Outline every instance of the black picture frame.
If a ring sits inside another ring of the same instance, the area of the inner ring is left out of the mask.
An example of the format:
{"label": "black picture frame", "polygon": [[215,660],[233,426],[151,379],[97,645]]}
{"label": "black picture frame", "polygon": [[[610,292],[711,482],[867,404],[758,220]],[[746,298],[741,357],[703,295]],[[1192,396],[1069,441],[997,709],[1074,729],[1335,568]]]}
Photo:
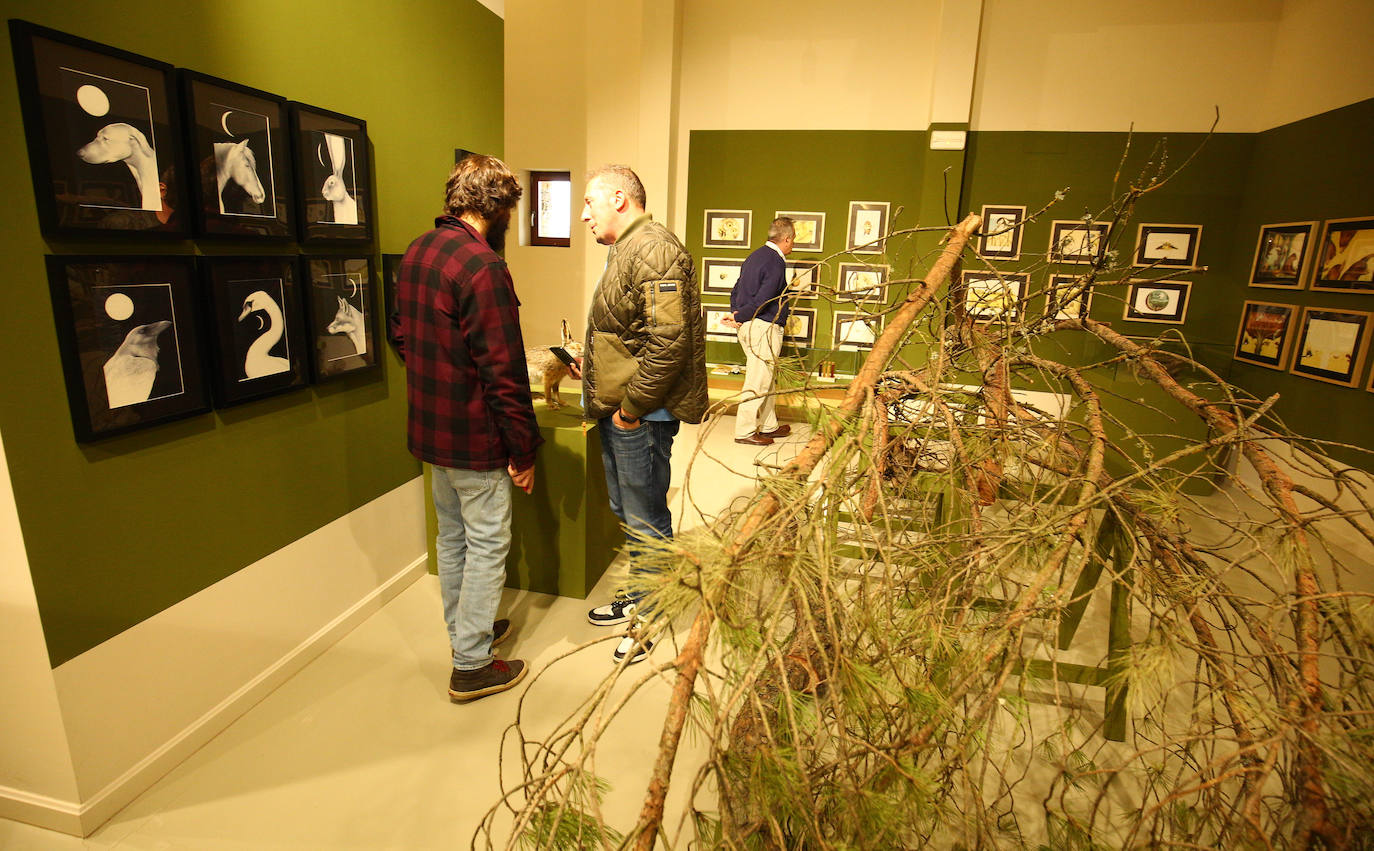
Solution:
{"label": "black picture frame", "polygon": [[703,248],[726,248],[747,249],[751,246],[752,210],[732,209],[705,209],[704,217]]}
{"label": "black picture frame", "polygon": [[1304,305],[1298,325],[1297,342],[1289,371],[1294,374],[1345,387],[1356,387],[1369,346],[1374,313],[1364,311],[1320,309]]}
{"label": "black picture frame", "polygon": [[787,282],[787,294],[796,298],[807,299],[815,299],[819,297],[819,290],[821,271],[823,265],[820,261],[804,260],[787,260],[785,264],[785,278]]}
{"label": "black picture frame", "polygon": [[182,129],[171,64],[12,18],[9,24],[40,229],[47,236],[119,235],[133,237],[185,238],[190,232],[187,180],[181,151]]}
{"label": "black picture frame", "polygon": [[885,249],[885,241],[888,235],[891,201],[850,201],[848,208],[846,250],[852,254],[882,254]]}
{"label": "black picture frame", "polygon": [[817,311],[813,308],[794,308],[789,311],[787,323],[783,327],[783,342],[801,348],[809,348],[814,345]]}
{"label": "black picture frame", "polygon": [[301,243],[309,245],[362,243],[372,240],[372,173],[366,121],[353,117],[297,102],[288,102],[295,161],[298,234]]}
{"label": "black picture frame", "polygon": [[960,281],[963,309],[975,323],[1014,323],[1020,321],[1024,309],[1029,281],[1029,273],[1004,273],[963,270]]}
{"label": "black picture frame", "polygon": [[832,348],[836,351],[864,351],[872,349],[884,326],[883,315],[858,312],[837,311],[832,313],[831,332]]}
{"label": "black picture frame", "polygon": [[310,385],[311,376],[297,259],[293,256],[225,256],[201,258],[201,282],[212,357],[211,383],[216,407],[226,407],[304,388]]}
{"label": "black picture frame", "polygon": [[838,267],[836,291],[837,300],[886,302],[887,287],[891,266],[883,264],[854,263],[840,263]]}
{"label": "black picture frame", "polygon": [[138,256],[51,255],[45,259],[70,410],[77,441],[85,443],[208,412],[211,398],[206,384],[194,258],[188,255]]}
{"label": "black picture frame", "polygon": [[1093,288],[1087,285],[1085,276],[1060,273],[1053,273],[1049,277],[1046,293],[1046,316],[1053,321],[1069,319],[1085,319],[1089,318]]}
{"label": "black picture frame", "polygon": [[1374,216],[1325,220],[1323,225],[1321,238],[1318,244],[1311,286],[1312,291],[1374,294]]}
{"label": "black picture frame", "polygon": [[204,236],[288,240],[295,236],[295,204],[286,98],[183,68],[178,74],[187,131],[186,139],[197,233]]}
{"label": "black picture frame", "polygon": [[1307,269],[1314,253],[1316,221],[1267,224],[1261,227],[1248,285],[1254,287],[1296,290],[1304,288]]}
{"label": "black picture frame", "polygon": [[398,276],[403,254],[382,254],[382,270],[384,309],[385,313],[384,318],[385,332],[388,343],[395,346],[399,343],[397,335],[399,320],[399,313],[397,303],[397,296]]}
{"label": "black picture frame", "polygon": [[368,256],[304,255],[301,259],[301,278],[306,306],[307,328],[306,337],[311,346],[312,376],[317,383],[376,368],[380,363],[377,354],[377,319],[373,295],[374,283],[372,258]]}
{"label": "black picture frame", "polygon": [[977,245],[977,254],[981,257],[992,260],[1016,260],[1020,258],[1027,209],[1025,205],[983,205],[981,209],[981,223]]}
{"label": "black picture frame", "polygon": [[1254,301],[1248,300],[1243,303],[1233,355],[1233,359],[1275,370],[1284,370],[1293,345],[1299,309],[1298,305]]}
{"label": "black picture frame", "polygon": [[1169,280],[1159,281],[1132,279],[1129,283],[1123,314],[1125,320],[1166,324],[1183,324],[1186,320],[1187,308],[1191,290],[1191,282]]}
{"label": "black picture frame", "polygon": [[1082,220],[1053,220],[1051,224],[1051,235],[1048,253],[1050,262],[1070,264],[1096,264],[1104,255],[1110,234],[1110,223],[1097,221],[1089,222]]}
{"label": "black picture frame", "polygon": [[1134,264],[1139,267],[1192,269],[1197,267],[1202,229],[1202,225],[1184,224],[1141,223],[1138,227]]}
{"label": "black picture frame", "polygon": [[701,286],[704,294],[728,295],[732,293],[734,286],[737,282],[744,262],[744,258],[703,257],[702,264]]}

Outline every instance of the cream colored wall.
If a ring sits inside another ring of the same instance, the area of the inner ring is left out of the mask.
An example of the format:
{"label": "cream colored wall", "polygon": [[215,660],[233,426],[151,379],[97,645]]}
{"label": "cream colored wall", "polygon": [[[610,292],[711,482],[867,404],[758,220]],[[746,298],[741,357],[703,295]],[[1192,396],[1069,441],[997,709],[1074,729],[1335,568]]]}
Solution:
{"label": "cream colored wall", "polygon": [[74,808],[69,806],[61,813],[62,804],[76,800],[76,782],[39,615],[28,560],[22,538],[4,447],[0,443],[0,649],[0,683],[4,683],[4,699],[0,701],[0,816],[35,822],[59,830],[74,821]]}
{"label": "cream colored wall", "polygon": [[1285,0],[1278,26],[1265,96],[1259,105],[1265,129],[1374,97],[1374,51],[1370,43],[1374,36],[1374,3],[1369,0]]}

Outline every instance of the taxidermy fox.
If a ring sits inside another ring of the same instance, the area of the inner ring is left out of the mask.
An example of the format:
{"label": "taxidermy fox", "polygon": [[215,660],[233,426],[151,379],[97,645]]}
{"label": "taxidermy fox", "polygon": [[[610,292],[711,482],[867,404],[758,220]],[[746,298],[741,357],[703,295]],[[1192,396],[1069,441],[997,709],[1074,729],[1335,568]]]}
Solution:
{"label": "taxidermy fox", "polygon": [[[530,383],[542,382],[545,400],[549,407],[557,409],[563,406],[558,396],[559,382],[569,375],[568,367],[561,361],[545,346],[528,347],[525,352]],[[584,347],[582,343],[574,340],[568,330],[567,320],[562,320],[561,327],[562,347],[575,357],[582,357]]]}

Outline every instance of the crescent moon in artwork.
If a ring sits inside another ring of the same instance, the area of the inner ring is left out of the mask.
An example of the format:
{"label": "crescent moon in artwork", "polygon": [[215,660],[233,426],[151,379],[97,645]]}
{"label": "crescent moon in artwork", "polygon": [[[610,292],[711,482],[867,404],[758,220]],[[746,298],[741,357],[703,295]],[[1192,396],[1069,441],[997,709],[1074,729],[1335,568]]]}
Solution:
{"label": "crescent moon in artwork", "polygon": [[229,128],[227,124],[228,117],[232,114],[233,110],[226,110],[221,117],[221,125],[225,134],[231,138],[236,138]]}
{"label": "crescent moon in artwork", "polygon": [[264,323],[264,319],[262,311],[254,312],[259,325],[259,331],[263,331],[265,327]]}
{"label": "crescent moon in artwork", "polygon": [[322,141],[317,147],[317,156],[321,165],[326,168],[332,170],[331,164],[325,161],[324,144]]}
{"label": "crescent moon in artwork", "polygon": [[352,292],[349,297],[352,298],[356,298],[359,294],[358,280],[349,277],[348,281],[352,289]]}

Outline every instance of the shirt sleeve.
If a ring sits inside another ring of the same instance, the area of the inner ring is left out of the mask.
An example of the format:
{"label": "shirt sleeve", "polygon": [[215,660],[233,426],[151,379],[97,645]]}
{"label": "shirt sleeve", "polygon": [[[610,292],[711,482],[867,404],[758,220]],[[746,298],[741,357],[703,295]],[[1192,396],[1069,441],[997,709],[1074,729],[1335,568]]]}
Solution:
{"label": "shirt sleeve", "polygon": [[499,426],[499,431],[511,462],[518,471],[534,465],[536,449],[542,441],[533,409],[518,313],[518,304],[509,270],[503,265],[486,265],[472,276],[471,285],[461,289],[459,308],[460,329],[466,341],[482,386],[485,405]]}

